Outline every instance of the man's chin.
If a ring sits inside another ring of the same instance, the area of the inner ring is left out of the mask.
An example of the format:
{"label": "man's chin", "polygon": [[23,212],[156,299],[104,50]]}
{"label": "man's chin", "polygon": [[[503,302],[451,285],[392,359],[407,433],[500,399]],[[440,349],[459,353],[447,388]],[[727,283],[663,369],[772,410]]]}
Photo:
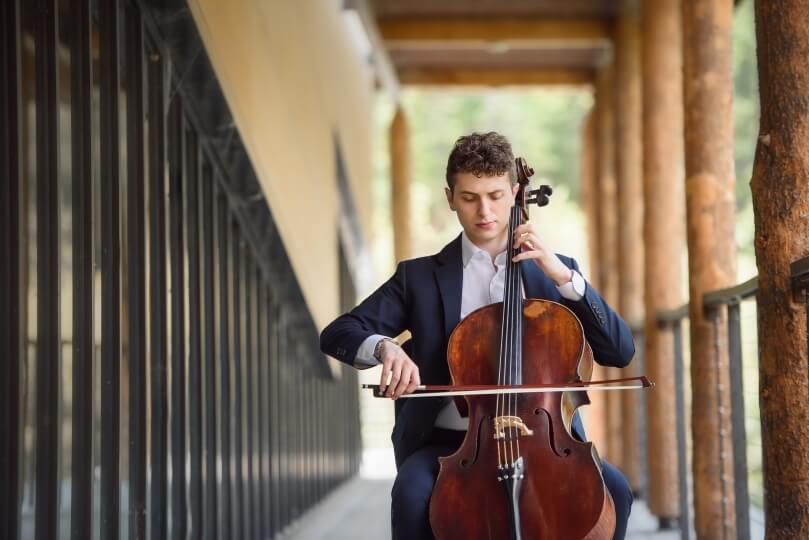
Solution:
{"label": "man's chin", "polygon": [[492,231],[476,229],[472,231],[466,230],[467,236],[474,243],[481,243],[490,241],[499,238],[505,231],[490,230]]}

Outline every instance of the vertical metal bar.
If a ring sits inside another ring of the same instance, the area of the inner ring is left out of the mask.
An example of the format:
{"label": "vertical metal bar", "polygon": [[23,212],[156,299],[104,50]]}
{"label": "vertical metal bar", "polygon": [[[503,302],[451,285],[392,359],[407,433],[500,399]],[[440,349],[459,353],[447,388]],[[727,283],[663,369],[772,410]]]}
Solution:
{"label": "vertical metal bar", "polygon": [[241,311],[241,273],[240,269],[241,245],[241,240],[238,228],[234,223],[232,227],[232,236],[231,255],[233,267],[232,271],[233,337],[233,409],[234,441],[233,469],[234,487],[233,516],[235,528],[234,534],[235,538],[244,538],[244,521],[243,516],[244,502],[244,482],[242,468],[244,457],[242,441],[242,403],[243,393],[241,389],[242,385],[241,354],[243,319]]}
{"label": "vertical metal bar", "polygon": [[[334,425],[329,425],[329,439],[330,437],[329,452],[330,469],[329,480],[329,489],[333,488],[337,478],[340,473],[337,467],[337,458],[339,451],[339,441],[337,435],[336,430]],[[338,389],[338,385],[329,385],[327,396],[330,410],[334,410],[336,405],[335,402],[335,394]]]}
{"label": "vertical metal bar", "polygon": [[231,359],[230,350],[230,325],[232,321],[230,306],[231,295],[229,294],[231,283],[229,246],[230,222],[227,201],[221,192],[216,199],[217,215],[219,285],[219,308],[220,316],[219,335],[221,414],[220,442],[221,446],[221,472],[222,494],[219,538],[229,537],[232,529],[232,483],[231,460],[231,422],[230,363]]}
{"label": "vertical metal bar", "polygon": [[260,423],[262,418],[261,409],[261,392],[260,388],[261,374],[260,364],[261,360],[261,336],[259,332],[259,323],[258,306],[260,299],[261,289],[260,274],[257,265],[254,260],[250,266],[252,275],[251,308],[252,349],[253,353],[252,362],[252,376],[251,376],[253,412],[251,429],[253,438],[253,501],[254,537],[263,539],[263,526],[262,522],[263,504],[261,485],[262,481],[261,457],[262,443]]}
{"label": "vertical metal bar", "polygon": [[316,504],[318,500],[319,466],[319,443],[320,411],[318,405],[318,390],[321,379],[319,374],[313,369],[313,374],[309,383],[309,398],[310,418],[311,424],[310,428],[309,445],[307,452],[309,456],[309,488],[310,506]]}
{"label": "vertical metal bar", "polygon": [[297,432],[296,427],[298,423],[297,413],[298,411],[295,405],[295,392],[290,391],[298,385],[296,358],[294,346],[294,340],[290,339],[290,329],[292,325],[288,323],[292,315],[286,317],[283,332],[284,354],[281,359],[281,364],[285,374],[285,383],[282,387],[282,396],[285,414],[284,419],[285,445],[284,462],[289,464],[286,484],[289,495],[289,504],[287,510],[287,524],[292,523],[297,516],[298,503],[297,498],[298,491],[297,446]]}
{"label": "vertical metal bar", "polygon": [[278,387],[280,439],[279,458],[280,473],[281,477],[280,491],[283,495],[281,511],[281,528],[285,528],[291,521],[292,511],[294,500],[292,491],[293,487],[291,467],[292,463],[291,454],[291,434],[289,429],[290,419],[290,411],[288,405],[288,390],[291,385],[290,366],[288,352],[289,346],[286,334],[288,314],[283,308],[279,313],[279,356],[277,360],[279,376]]}
{"label": "vertical metal bar", "polygon": [[683,352],[682,345],[682,322],[678,321],[672,324],[671,329],[673,333],[675,369],[675,401],[677,412],[678,475],[679,479],[680,514],[679,521],[682,540],[689,540],[690,533],[689,491],[688,482],[685,413],[685,400]]}
{"label": "vertical metal bar", "polygon": [[[306,477],[306,508],[309,508],[314,502],[314,460],[314,440],[316,425],[316,417],[314,403],[313,387],[318,375],[310,365],[309,374],[304,375],[304,382],[306,391],[303,397],[306,412],[305,437],[303,453],[305,458],[306,468],[305,479]],[[306,361],[311,361],[308,357]]]}
{"label": "vertical metal bar", "polygon": [[59,365],[60,349],[59,304],[59,221],[58,184],[59,128],[58,117],[57,6],[55,0],[40,0],[36,26],[36,95],[37,103],[36,126],[37,188],[37,322],[38,340],[36,358],[36,432],[36,495],[35,538],[43,540],[56,537],[58,533],[58,501],[57,497],[59,432]]}
{"label": "vertical metal bar", "polygon": [[294,434],[295,445],[293,454],[296,462],[296,499],[297,505],[295,517],[299,517],[303,513],[306,504],[305,497],[305,466],[304,445],[306,414],[305,395],[305,385],[304,380],[306,375],[303,368],[304,362],[301,352],[300,341],[295,339],[295,386],[299,389],[290,396],[296,419]]}
{"label": "vertical metal bar", "polygon": [[92,421],[93,327],[92,200],[92,78],[90,0],[75,0],[71,10],[72,47],[71,56],[71,139],[73,143],[72,167],[73,201],[73,368],[72,425],[71,534],[73,540],[90,538],[92,528]]}
{"label": "vertical metal bar", "polygon": [[260,270],[256,267],[256,282],[257,286],[256,295],[256,333],[258,341],[257,370],[255,376],[258,392],[257,426],[258,438],[258,455],[259,509],[258,513],[260,537],[265,538],[269,536],[269,499],[267,489],[268,476],[267,471],[267,432],[268,428],[267,403],[266,373],[267,365],[267,335],[265,329],[265,297],[266,291]]}
{"label": "vertical metal bar", "polygon": [[266,522],[265,536],[272,538],[274,534],[273,498],[272,449],[272,432],[274,425],[272,414],[272,349],[273,345],[272,330],[272,308],[269,287],[265,284],[263,302],[258,308],[264,313],[261,331],[264,336],[264,356],[263,360],[264,368],[263,380],[264,388],[262,394],[264,398],[264,420],[262,424],[264,431],[264,512],[267,517]]}
{"label": "vertical metal bar", "polygon": [[0,432],[5,434],[0,443],[0,502],[0,537],[17,538],[19,534],[19,452],[21,439],[19,426],[20,408],[20,285],[19,261],[20,257],[20,168],[21,162],[20,113],[21,109],[20,44],[20,11],[19,0],[5,1],[0,6],[0,55],[2,79],[0,86],[0,168],[5,180],[0,182],[0,254],[6,262],[0,266],[0,353],[5,360],[0,362]]}
{"label": "vertical metal bar", "polygon": [[111,0],[100,3],[100,81],[101,201],[101,243],[102,247],[101,266],[102,296],[101,319],[102,346],[101,369],[101,469],[100,504],[101,536],[106,539],[116,540],[120,532],[120,413],[120,269],[119,214],[119,101],[119,42],[118,38],[119,8],[117,0]]}
{"label": "vertical metal bar", "polygon": [[745,416],[743,382],[743,363],[741,341],[740,303],[735,302],[728,304],[728,328],[731,394],[731,414],[734,463],[734,474],[736,523],[737,539],[742,540],[749,540],[750,536],[749,501],[747,470]]}
{"label": "vertical metal bar", "polygon": [[175,94],[169,107],[169,221],[171,284],[171,385],[170,393],[171,405],[170,433],[171,437],[171,490],[172,538],[178,540],[185,539],[187,534],[187,516],[185,476],[185,383],[185,339],[183,236],[183,181],[185,135],[182,105],[179,95]]}
{"label": "vertical metal bar", "polygon": [[190,537],[195,538],[201,537],[202,509],[201,476],[202,472],[202,425],[201,402],[201,375],[200,294],[199,203],[199,156],[196,133],[192,128],[186,131],[185,157],[187,170],[184,198],[186,210],[186,231],[188,266],[188,341],[189,352],[188,359],[188,409],[190,458],[188,499],[190,519]]}
{"label": "vertical metal bar", "polygon": [[244,459],[246,486],[245,523],[247,528],[246,538],[251,539],[256,537],[254,527],[255,505],[254,446],[253,419],[254,415],[253,382],[254,378],[253,367],[255,356],[253,348],[253,278],[252,265],[249,253],[249,249],[245,244],[241,253],[243,264],[244,318],[243,322],[244,330],[244,360],[243,364],[245,376],[243,380],[245,417],[244,431],[245,439],[245,459]]}
{"label": "vertical metal bar", "polygon": [[217,438],[216,413],[217,404],[216,395],[216,338],[214,296],[215,285],[214,278],[214,246],[213,229],[215,220],[212,201],[213,181],[210,164],[205,160],[202,171],[202,237],[204,281],[202,291],[204,308],[205,372],[205,422],[206,450],[204,500],[204,539],[211,540],[217,537],[217,450],[216,446]]}
{"label": "vertical metal bar", "polygon": [[269,306],[270,312],[269,322],[270,326],[268,330],[271,340],[269,367],[270,409],[270,448],[271,478],[272,526],[271,531],[273,537],[281,531],[281,512],[282,496],[280,486],[281,479],[280,462],[280,418],[278,393],[279,383],[278,361],[279,355],[279,312],[276,304]]}
{"label": "vertical metal bar", "polygon": [[164,65],[159,54],[152,52],[148,58],[148,94],[149,206],[150,292],[151,414],[151,481],[150,536],[155,540],[165,540],[167,536],[167,455],[168,443],[167,342],[166,255],[165,160],[165,140]]}
{"label": "vertical metal bar", "polygon": [[309,382],[309,397],[308,402],[310,421],[308,446],[306,452],[309,459],[309,506],[314,505],[317,501],[317,484],[318,478],[317,463],[318,457],[317,450],[319,413],[316,399],[317,385],[320,380],[320,374],[313,373]]}
{"label": "vertical metal bar", "polygon": [[130,488],[129,505],[131,538],[135,540],[146,539],[146,341],[145,269],[142,263],[145,259],[144,184],[144,115],[143,92],[143,28],[139,9],[129,4],[126,9],[127,37],[126,41],[128,90],[127,97],[127,119],[128,213],[129,224],[127,229],[130,267],[129,292],[130,422]]}
{"label": "vertical metal bar", "polygon": [[312,504],[317,503],[320,498],[320,482],[321,478],[320,463],[320,458],[321,424],[322,414],[319,405],[319,391],[322,380],[320,376],[315,376],[312,381],[311,397],[312,417],[312,435],[310,453],[311,451],[311,472],[312,476],[311,480],[312,500]]}

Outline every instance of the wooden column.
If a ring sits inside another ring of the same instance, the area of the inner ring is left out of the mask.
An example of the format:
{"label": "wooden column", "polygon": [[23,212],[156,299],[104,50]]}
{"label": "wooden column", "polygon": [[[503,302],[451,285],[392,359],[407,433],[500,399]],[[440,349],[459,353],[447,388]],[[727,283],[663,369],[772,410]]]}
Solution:
{"label": "wooden column", "polygon": [[391,201],[394,237],[394,254],[397,262],[411,257],[412,244],[411,239],[410,216],[410,206],[411,161],[409,139],[409,126],[402,106],[398,104],[390,128],[390,152],[392,185],[391,196]]}
{"label": "wooden column", "polygon": [[583,210],[586,220],[586,226],[588,245],[588,277],[590,282],[599,291],[601,286],[598,280],[598,214],[597,207],[598,197],[597,164],[595,132],[595,110],[591,109],[583,119],[580,134],[581,153],[580,172],[580,197]]}
{"label": "wooden column", "polygon": [[809,73],[806,69],[806,60],[809,56],[809,31],[806,25],[809,2],[802,0],[782,0],[778,2],[756,2],[756,21],[761,117],[760,130],[751,185],[756,225],[755,244],[758,273],[758,331],[760,378],[760,404],[765,483],[766,533],[768,539],[809,538],[809,488],[805,480],[809,464],[809,447],[806,443],[809,412],[809,396],[806,297],[793,297],[789,282],[790,262],[809,255],[809,118],[806,105],[809,100]]}
{"label": "wooden column", "polygon": [[646,394],[647,414],[648,500],[650,511],[663,521],[677,518],[680,512],[678,486],[674,357],[672,332],[659,329],[656,317],[659,311],[676,309],[683,304],[681,265],[685,247],[685,204],[683,150],[682,65],[680,0],[660,0],[642,3],[642,53],[644,216],[644,354],[646,375],[657,384],[655,388]]}
{"label": "wooden column", "polygon": [[729,364],[727,341],[727,314],[723,311],[706,318],[702,303],[704,293],[734,285],[736,277],[735,252],[735,219],[732,43],[733,0],[688,0],[683,3],[683,25],[687,235],[689,259],[693,457],[695,528],[699,538],[736,538],[735,524],[732,445],[730,417]]}
{"label": "wooden column", "polygon": [[[600,293],[613,308],[618,308],[618,275],[617,194],[615,170],[615,150],[614,67],[611,63],[602,68],[597,77],[595,106],[596,118],[598,197],[599,249],[598,264],[599,273],[598,280]],[[603,451],[608,460],[618,467],[622,469],[621,410],[621,397],[615,392],[603,392],[606,414],[606,446]],[[610,368],[605,368],[600,373],[596,371],[593,376],[603,376],[609,378],[620,376]]]}
{"label": "wooden column", "polygon": [[[598,194],[595,117],[595,111],[591,110],[584,119],[581,129],[581,150],[580,191],[581,203],[585,214],[588,242],[589,275],[584,277],[599,291],[601,289],[598,280],[599,237],[598,232]],[[606,412],[603,393],[594,392],[590,396],[591,404],[582,411],[585,416],[587,435],[599,451],[606,450]],[[603,378],[603,369],[599,366],[595,366],[592,380]]]}
{"label": "wooden column", "polygon": [[[643,320],[643,194],[641,128],[640,31],[637,5],[625,2],[624,11],[618,20],[616,36],[616,91],[615,95],[616,127],[617,214],[621,217],[618,232],[619,303],[617,307],[625,321],[633,328],[639,328]],[[642,460],[640,430],[640,411],[642,402],[640,392],[627,391],[616,393],[616,397],[620,399],[620,424],[623,455],[622,460],[623,470],[634,492],[640,492],[642,485]],[[628,368],[622,371],[621,376],[641,375],[640,362],[637,358]]]}

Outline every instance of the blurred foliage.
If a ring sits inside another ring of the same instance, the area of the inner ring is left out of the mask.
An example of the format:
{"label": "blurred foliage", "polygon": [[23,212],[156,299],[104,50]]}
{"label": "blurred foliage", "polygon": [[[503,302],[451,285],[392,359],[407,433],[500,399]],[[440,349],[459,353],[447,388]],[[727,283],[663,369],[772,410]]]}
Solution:
{"label": "blurred foliage", "polygon": [[750,186],[759,122],[759,101],[754,19],[754,4],[752,0],[743,0],[736,9],[733,34],[734,58],[734,86],[735,156],[737,212],[736,234],[739,271],[737,275],[738,281],[743,281],[756,274],[754,247],[754,226]]}

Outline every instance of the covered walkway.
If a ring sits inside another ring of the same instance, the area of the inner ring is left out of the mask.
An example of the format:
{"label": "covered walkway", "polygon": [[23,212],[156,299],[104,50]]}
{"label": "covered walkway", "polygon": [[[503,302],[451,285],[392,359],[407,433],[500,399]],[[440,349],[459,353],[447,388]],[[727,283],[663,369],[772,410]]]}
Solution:
{"label": "covered walkway", "polygon": [[[371,126],[378,97],[390,103],[390,209],[396,260],[413,257],[411,127],[400,93],[407,87],[571,87],[592,96],[593,106],[580,130],[580,196],[589,234],[590,282],[633,328],[638,352],[632,367],[657,383],[654,393],[595,399],[587,412],[590,437],[640,495],[633,511],[629,538],[763,539],[765,507],[768,539],[809,538],[809,449],[805,419],[809,417],[807,316],[809,309],[809,81],[805,0],[756,1],[760,121],[752,180],[738,179],[734,164],[732,43],[734,0],[242,0],[4,0],[0,10],[0,539],[370,539],[389,537],[390,450],[369,451],[356,370],[318,351],[319,330],[373,289],[371,253],[376,226]],[[735,229],[737,188],[751,197],[756,277],[738,285]],[[596,380],[620,376],[610,371],[593,374]]]}

